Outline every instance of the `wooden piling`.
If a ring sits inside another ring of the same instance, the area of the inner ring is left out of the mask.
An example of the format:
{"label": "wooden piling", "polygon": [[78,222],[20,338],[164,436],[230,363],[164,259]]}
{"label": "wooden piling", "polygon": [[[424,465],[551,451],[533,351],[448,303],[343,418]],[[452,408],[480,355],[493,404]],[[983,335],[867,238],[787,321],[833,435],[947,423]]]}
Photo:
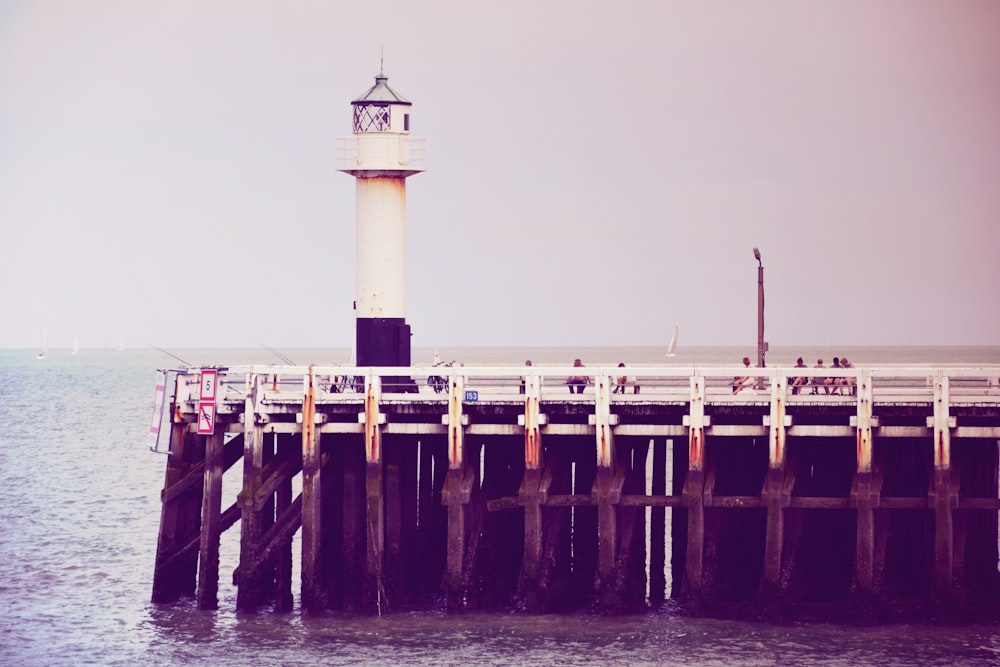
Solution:
{"label": "wooden piling", "polygon": [[[154,603],[174,602],[183,596],[192,595],[195,591],[201,528],[201,495],[204,491],[202,470],[204,455],[204,439],[194,434],[193,417],[185,418],[176,403],[171,401],[170,447],[166,466],[164,486],[161,496],[161,515],[151,598]],[[175,382],[179,383],[183,380],[179,375]]]}
{"label": "wooden piling", "polygon": [[328,604],[327,593],[327,584],[324,577],[323,560],[324,553],[323,544],[323,478],[321,462],[321,442],[315,421],[316,379],[311,366],[307,375],[302,407],[302,525],[301,550],[302,608],[308,614],[317,615],[323,612]]}
{"label": "wooden piling", "polygon": [[198,576],[197,605],[199,609],[213,610],[218,608],[219,558],[220,539],[222,530],[221,516],[224,441],[223,433],[218,432],[206,437],[206,446],[204,462],[204,476]]}
{"label": "wooden piling", "polygon": [[[667,563],[666,517],[667,507],[663,505],[654,505],[650,510],[649,605],[654,608],[661,606],[667,597],[665,568]],[[667,496],[667,476],[666,472],[668,443],[667,439],[655,439],[653,445],[652,470],[650,484],[650,493],[654,496]]]}
{"label": "wooden piling", "polygon": [[606,376],[597,377],[595,405],[595,417],[597,472],[592,493],[592,502],[598,507],[598,563],[597,592],[603,606],[609,609],[616,609],[621,603],[621,592],[616,585],[618,534],[616,506],[620,500],[625,473],[615,470],[615,448],[610,419],[610,378]]}
{"label": "wooden piling", "polygon": [[363,584],[367,571],[367,534],[366,489],[366,463],[364,443],[346,439],[338,451],[341,456],[342,497],[341,502],[342,523],[341,558],[339,577],[341,607],[344,611],[351,612],[369,611],[363,602],[364,594],[368,592]]}
{"label": "wooden piling", "polygon": [[384,534],[384,585],[386,599],[398,605],[404,602],[406,598],[403,577],[403,562],[402,545],[403,541],[402,490],[402,455],[403,441],[387,435],[383,442],[384,498],[384,519],[385,523]]}
{"label": "wooden piling", "polygon": [[949,379],[939,375],[934,378],[934,412],[933,416],[934,452],[934,468],[930,498],[934,514],[935,535],[934,544],[934,570],[932,595],[941,615],[947,618],[954,618],[960,595],[954,573],[954,532],[953,509],[957,508],[958,492],[952,480],[951,459],[951,427],[949,411]]}
{"label": "wooden piling", "polygon": [[647,563],[645,507],[631,502],[645,494],[647,459],[649,452],[649,438],[623,437],[618,439],[620,456],[616,459],[623,473],[622,495],[619,500],[616,514],[619,528],[616,581],[616,588],[620,594],[620,610],[636,612],[646,608]]}
{"label": "wooden piling", "polygon": [[543,482],[544,459],[539,420],[539,386],[535,375],[525,379],[524,436],[524,472],[517,498],[524,509],[524,545],[519,586],[527,609],[536,612],[546,609],[546,582],[542,580],[543,518],[542,504],[547,500],[547,486]]}
{"label": "wooden piling", "polygon": [[241,541],[237,604],[237,609],[244,612],[256,612],[260,602],[261,584],[257,567],[261,538],[263,530],[261,512],[255,505],[256,494],[261,485],[264,453],[264,437],[262,425],[258,422],[259,402],[262,393],[259,376],[253,375],[250,379],[246,399],[246,408],[244,413],[248,419],[244,426],[244,485],[239,497],[241,512]]}
{"label": "wooden piling", "polygon": [[873,473],[872,432],[872,393],[870,379],[865,373],[857,384],[858,399],[856,417],[856,472],[851,492],[851,503],[856,512],[856,547],[854,579],[852,589],[852,604],[856,617],[865,622],[875,621],[879,614],[879,603],[876,588],[876,545],[875,510],[879,505],[880,479]]}
{"label": "wooden piling", "polygon": [[[275,538],[274,549],[274,610],[279,613],[286,613],[292,611],[293,605],[292,575],[293,559],[291,538],[301,521],[301,496],[298,500],[298,517],[296,517],[296,506],[293,498],[292,477],[300,470],[301,444],[290,434],[279,434],[276,441],[276,448],[279,458],[289,464],[278,468],[274,473],[279,476],[275,483],[274,494],[275,519],[273,526]],[[293,524],[294,528],[286,522]]]}
{"label": "wooden piling", "polygon": [[471,488],[471,478],[465,471],[464,427],[462,408],[464,393],[463,377],[457,375],[449,384],[447,424],[447,439],[448,467],[442,491],[442,502],[447,508],[447,545],[445,586],[448,608],[452,610],[462,609],[465,605],[467,591],[469,584],[466,566],[469,561],[466,552],[468,533],[467,519]]}
{"label": "wooden piling", "polygon": [[702,613],[705,608],[705,592],[703,588],[705,521],[704,493],[705,489],[704,466],[705,436],[705,415],[704,408],[705,394],[704,377],[694,376],[690,379],[691,397],[689,414],[688,465],[683,488],[683,503],[687,510],[685,568],[682,589],[684,603],[696,613]]}
{"label": "wooden piling", "polygon": [[782,549],[785,537],[785,511],[789,504],[790,490],[786,484],[785,465],[786,460],[785,397],[785,378],[779,377],[771,388],[771,401],[768,419],[769,446],[768,467],[763,487],[761,501],[766,510],[766,530],[763,574],[758,599],[766,616],[775,619],[780,619],[784,604],[784,589],[782,579]]}

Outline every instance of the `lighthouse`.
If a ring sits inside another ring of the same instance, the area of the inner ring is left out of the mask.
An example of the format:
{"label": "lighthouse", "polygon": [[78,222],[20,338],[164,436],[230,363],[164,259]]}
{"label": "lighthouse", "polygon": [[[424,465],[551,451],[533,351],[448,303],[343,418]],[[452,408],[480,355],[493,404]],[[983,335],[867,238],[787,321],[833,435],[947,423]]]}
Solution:
{"label": "lighthouse", "polygon": [[425,141],[410,136],[412,103],[389,86],[387,76],[380,71],[373,86],[351,102],[353,113],[353,136],[337,140],[337,170],[354,176],[356,180],[356,280],[354,305],[356,320],[356,364],[360,366],[409,366],[411,361],[410,328],[405,319],[405,256],[406,178],[425,170]]}

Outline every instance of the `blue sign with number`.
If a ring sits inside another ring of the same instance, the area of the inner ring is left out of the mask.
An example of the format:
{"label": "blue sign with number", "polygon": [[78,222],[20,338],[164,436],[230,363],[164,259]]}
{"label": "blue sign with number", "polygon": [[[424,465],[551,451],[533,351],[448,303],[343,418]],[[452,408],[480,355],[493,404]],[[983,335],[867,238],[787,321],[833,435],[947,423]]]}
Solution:
{"label": "blue sign with number", "polygon": [[470,402],[474,402],[479,400],[479,394],[477,390],[465,390],[465,401]]}

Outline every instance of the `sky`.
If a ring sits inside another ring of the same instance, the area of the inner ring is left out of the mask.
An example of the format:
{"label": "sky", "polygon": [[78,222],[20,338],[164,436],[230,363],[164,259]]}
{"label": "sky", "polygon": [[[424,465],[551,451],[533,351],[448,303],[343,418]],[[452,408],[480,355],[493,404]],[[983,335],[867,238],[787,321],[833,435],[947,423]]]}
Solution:
{"label": "sky", "polygon": [[336,170],[336,139],[351,134],[351,102],[371,86],[381,66],[392,87],[412,102],[411,134],[427,139],[427,171],[407,180],[406,312],[414,346],[666,346],[676,322],[681,346],[757,345],[757,267],[752,248],[760,247],[765,278],[765,336],[770,345],[1000,345],[1000,4],[992,0],[734,0],[427,2],[236,1],[0,0],[0,348],[70,347],[75,335],[82,347],[350,347],[354,337],[355,179]]}

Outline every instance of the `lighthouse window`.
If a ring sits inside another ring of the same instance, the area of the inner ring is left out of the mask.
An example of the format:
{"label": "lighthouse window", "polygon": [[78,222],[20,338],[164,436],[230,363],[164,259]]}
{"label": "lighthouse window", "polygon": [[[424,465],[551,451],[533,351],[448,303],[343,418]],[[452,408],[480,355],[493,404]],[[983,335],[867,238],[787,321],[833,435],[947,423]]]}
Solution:
{"label": "lighthouse window", "polygon": [[391,118],[389,105],[359,105],[354,107],[354,132],[374,132],[389,131],[391,128]]}
{"label": "lighthouse window", "polygon": [[410,115],[408,114],[404,114],[404,131],[409,131],[410,129]]}

